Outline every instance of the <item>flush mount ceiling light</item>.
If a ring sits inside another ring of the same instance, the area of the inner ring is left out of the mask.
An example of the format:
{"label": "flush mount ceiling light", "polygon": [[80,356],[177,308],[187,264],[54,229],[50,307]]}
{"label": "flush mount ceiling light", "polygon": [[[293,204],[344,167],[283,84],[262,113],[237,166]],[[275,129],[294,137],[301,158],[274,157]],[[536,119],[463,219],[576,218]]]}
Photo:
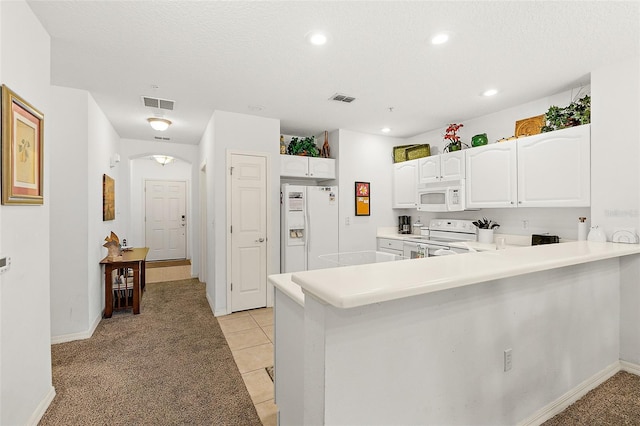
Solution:
{"label": "flush mount ceiling light", "polygon": [[153,159],[163,166],[170,163],[174,161],[174,157],[169,156],[165,155],[152,155]]}
{"label": "flush mount ceiling light", "polygon": [[496,89],[488,89],[482,93],[482,96],[489,97],[496,95],[498,92],[498,90]]}
{"label": "flush mount ceiling light", "polygon": [[308,42],[313,45],[317,46],[321,46],[327,43],[328,39],[328,37],[324,34],[321,32],[314,31],[307,33],[305,37]]}
{"label": "flush mount ceiling light", "polygon": [[172,124],[170,120],[165,119],[157,117],[151,117],[153,118],[148,118],[147,120],[153,129],[159,131],[164,131]]}
{"label": "flush mount ceiling light", "polygon": [[435,45],[440,45],[446,43],[449,39],[449,34],[445,33],[439,33],[435,35],[431,38],[431,43]]}
{"label": "flush mount ceiling light", "polygon": [[391,128],[387,127],[385,127],[380,130],[384,133],[389,133],[391,130]]}

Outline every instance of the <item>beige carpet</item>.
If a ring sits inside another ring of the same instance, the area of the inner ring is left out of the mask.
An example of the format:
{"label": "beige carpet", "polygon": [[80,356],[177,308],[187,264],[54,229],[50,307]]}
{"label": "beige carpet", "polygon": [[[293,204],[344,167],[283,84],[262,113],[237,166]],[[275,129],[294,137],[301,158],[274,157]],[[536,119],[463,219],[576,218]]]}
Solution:
{"label": "beige carpet", "polygon": [[543,424],[545,426],[590,426],[594,425],[603,426],[636,425],[640,425],[640,377],[626,372],[619,372],[612,377],[577,401],[561,413]]}
{"label": "beige carpet", "polygon": [[261,423],[217,321],[211,312],[205,297],[205,286],[196,279],[148,284],[141,305],[141,314],[135,316],[129,311],[115,312],[111,319],[103,319],[92,337],[88,340],[52,345],[53,384],[57,394],[39,425],[260,425]]}

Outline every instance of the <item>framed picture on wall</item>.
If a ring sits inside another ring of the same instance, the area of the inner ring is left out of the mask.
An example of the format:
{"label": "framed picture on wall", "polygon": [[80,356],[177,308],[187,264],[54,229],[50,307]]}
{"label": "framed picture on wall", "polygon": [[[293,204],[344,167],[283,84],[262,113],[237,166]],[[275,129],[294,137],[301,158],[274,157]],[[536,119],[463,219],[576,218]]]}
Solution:
{"label": "framed picture on wall", "polygon": [[1,88],[2,104],[1,116],[2,128],[2,205],[43,205],[43,187],[44,183],[43,168],[44,160],[43,156],[44,122],[43,114],[3,84]]}
{"label": "framed picture on wall", "polygon": [[114,179],[105,174],[103,176],[103,221],[109,221],[115,219],[115,184]]}
{"label": "framed picture on wall", "polygon": [[370,216],[370,182],[355,182],[355,216]]}

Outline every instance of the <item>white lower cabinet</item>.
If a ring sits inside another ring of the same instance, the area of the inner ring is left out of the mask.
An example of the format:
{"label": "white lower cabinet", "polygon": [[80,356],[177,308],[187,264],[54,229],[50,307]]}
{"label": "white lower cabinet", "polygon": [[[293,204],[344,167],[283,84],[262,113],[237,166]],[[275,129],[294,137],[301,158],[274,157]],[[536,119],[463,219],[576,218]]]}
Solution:
{"label": "white lower cabinet", "polygon": [[492,208],[515,207],[517,203],[517,161],[516,140],[491,144],[466,150],[466,207],[471,209],[482,208]]}
{"label": "white lower cabinet", "polygon": [[393,173],[393,179],[392,208],[416,208],[417,204],[417,193],[418,171],[418,160],[411,160],[394,164]]}
{"label": "white lower cabinet", "polygon": [[377,250],[383,252],[392,254],[400,256],[403,256],[403,246],[404,244],[402,240],[391,239],[389,238],[377,238]]}

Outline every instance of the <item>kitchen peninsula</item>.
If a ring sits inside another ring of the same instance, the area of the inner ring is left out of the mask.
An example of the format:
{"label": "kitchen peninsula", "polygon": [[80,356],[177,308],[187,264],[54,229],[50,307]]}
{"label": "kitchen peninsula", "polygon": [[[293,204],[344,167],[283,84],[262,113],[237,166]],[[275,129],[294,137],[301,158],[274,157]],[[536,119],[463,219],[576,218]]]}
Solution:
{"label": "kitchen peninsula", "polygon": [[638,364],[639,338],[631,325],[637,324],[640,246],[612,243],[572,242],[559,244],[355,266],[270,276],[269,280],[276,287],[275,316],[276,403],[280,410],[280,424],[538,424],[620,369],[621,360]]}

